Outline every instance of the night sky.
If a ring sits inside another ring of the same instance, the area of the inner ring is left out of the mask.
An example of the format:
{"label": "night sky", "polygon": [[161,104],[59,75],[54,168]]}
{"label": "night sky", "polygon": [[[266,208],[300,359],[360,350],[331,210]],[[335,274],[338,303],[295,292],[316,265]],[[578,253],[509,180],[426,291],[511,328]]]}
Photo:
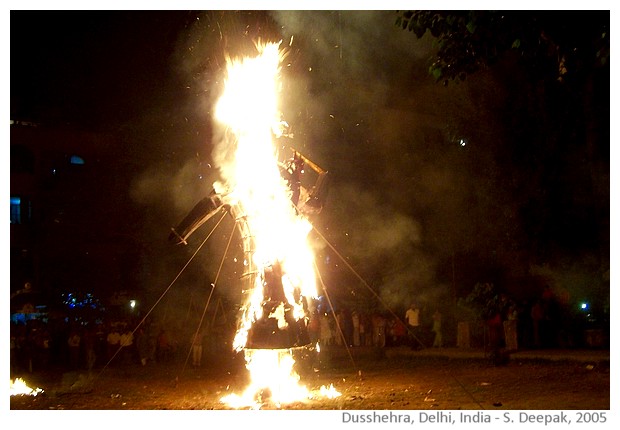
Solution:
{"label": "night sky", "polygon": [[[528,84],[527,70],[505,61],[446,86],[434,82],[427,72],[435,47],[429,34],[420,39],[394,26],[396,15],[390,11],[277,11],[201,12],[179,11],[12,11],[10,68],[11,118],[50,124],[66,124],[115,136],[117,144],[101,148],[101,156],[114,161],[109,170],[118,180],[107,181],[138,221],[130,227],[132,239],[146,251],[130,270],[145,290],[162,291],[207,233],[196,233],[186,250],[165,242],[169,231],[207,193],[218,173],[212,164],[210,110],[220,89],[225,55],[250,54],[254,39],[282,40],[288,51],[283,70],[282,111],[294,135],[289,143],[329,172],[332,180],[326,207],[313,224],[330,245],[317,238],[317,253],[328,286],[343,302],[356,303],[368,296],[367,286],[350,273],[349,266],[391,306],[398,308],[413,297],[431,304],[466,295],[477,282],[492,282],[519,299],[532,299],[544,283],[568,292],[574,301],[596,295],[603,303],[609,294],[610,224],[609,71],[591,89],[590,106],[597,115],[598,137],[586,142],[581,96],[545,92]],[[197,272],[212,277],[221,257],[217,242],[210,246]],[[108,221],[128,229],[121,218]]]}

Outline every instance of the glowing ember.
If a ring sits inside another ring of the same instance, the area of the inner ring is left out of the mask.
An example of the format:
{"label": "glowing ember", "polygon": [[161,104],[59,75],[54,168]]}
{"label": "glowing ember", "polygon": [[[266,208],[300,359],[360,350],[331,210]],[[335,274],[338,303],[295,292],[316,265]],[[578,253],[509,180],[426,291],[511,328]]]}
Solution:
{"label": "glowing ember", "polygon": [[333,399],[338,397],[342,394],[336,390],[333,385],[331,383],[329,387],[321,386],[321,387],[319,391],[321,396],[326,398]]}
{"label": "glowing ember", "polygon": [[257,44],[258,56],[228,61],[224,92],[215,107],[215,118],[222,131],[213,156],[220,170],[222,181],[214,184],[215,191],[223,196],[237,222],[244,244],[245,262],[248,283],[246,301],[242,308],[242,316],[233,344],[235,350],[244,352],[252,383],[241,396],[231,394],[221,400],[234,407],[255,406],[268,402],[278,405],[312,397],[307,389],[299,385],[299,377],[293,369],[295,363],[291,348],[301,347],[310,343],[307,333],[307,298],[317,296],[313,253],[307,241],[311,226],[299,213],[292,200],[292,190],[282,175],[274,140],[282,134],[285,123],[281,120],[278,102],[280,64],[283,55],[277,43]]}
{"label": "glowing ember", "polygon": [[13,382],[13,379],[10,384],[10,396],[21,395],[30,395],[35,396],[43,392],[43,390],[39,388],[34,389],[29,387],[24,380],[20,378],[16,378]]}

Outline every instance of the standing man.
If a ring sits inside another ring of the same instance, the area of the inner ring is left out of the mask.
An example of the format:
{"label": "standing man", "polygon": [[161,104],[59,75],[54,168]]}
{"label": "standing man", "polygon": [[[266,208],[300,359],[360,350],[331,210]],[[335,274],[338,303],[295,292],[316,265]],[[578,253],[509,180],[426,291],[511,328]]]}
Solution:
{"label": "standing man", "polygon": [[107,356],[108,362],[114,357],[118,350],[120,346],[121,335],[118,329],[116,324],[112,324],[108,333],[106,337],[107,349]]}
{"label": "standing man", "polygon": [[419,349],[420,343],[419,338],[418,340],[420,321],[420,310],[415,303],[412,303],[408,309],[405,314],[405,318],[407,325],[407,330],[410,342],[411,349],[415,350]]}
{"label": "standing man", "polygon": [[438,308],[433,315],[433,325],[432,330],[435,334],[433,345],[433,347],[443,347],[442,332],[442,316]]}
{"label": "standing man", "polygon": [[199,328],[197,332],[193,335],[192,340],[192,363],[194,367],[199,367],[201,366],[203,351],[203,341],[204,335],[203,331]]}
{"label": "standing man", "polygon": [[128,365],[132,363],[134,354],[134,337],[133,333],[131,329],[127,327],[123,332],[120,337],[121,355],[122,355],[121,359],[124,365]]}
{"label": "standing man", "polygon": [[78,369],[80,362],[80,353],[81,337],[77,329],[73,329],[71,332],[67,342],[69,347],[70,355],[70,365],[72,369]]}
{"label": "standing man", "polygon": [[136,343],[138,355],[141,365],[144,366],[146,365],[149,359],[150,354],[149,335],[146,330],[142,327],[140,327],[138,333]]}
{"label": "standing man", "polygon": [[96,334],[93,328],[86,328],[84,332],[83,342],[84,344],[85,355],[86,367],[90,375],[96,361],[96,354],[95,350],[96,338]]}
{"label": "standing man", "polygon": [[325,311],[320,317],[320,338],[321,346],[331,346],[333,342],[333,333],[331,328],[330,319],[329,315]]}
{"label": "standing man", "polygon": [[354,310],[351,315],[352,324],[353,328],[353,346],[359,346],[361,345],[360,334],[360,317],[357,311],[355,310]]}

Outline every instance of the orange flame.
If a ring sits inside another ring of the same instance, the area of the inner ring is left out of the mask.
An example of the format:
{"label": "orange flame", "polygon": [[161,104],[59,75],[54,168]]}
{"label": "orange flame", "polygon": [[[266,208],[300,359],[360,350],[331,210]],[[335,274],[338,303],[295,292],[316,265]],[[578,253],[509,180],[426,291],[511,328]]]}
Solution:
{"label": "orange flame", "polygon": [[44,391],[40,388],[34,388],[29,387],[25,381],[21,378],[16,378],[15,380],[10,382],[10,396],[21,395],[29,395],[36,396]]}
{"label": "orange flame", "polygon": [[[311,224],[299,215],[291,200],[292,193],[281,174],[274,139],[283,133],[283,124],[278,104],[278,95],[281,88],[279,78],[283,54],[278,43],[257,44],[258,56],[227,61],[227,73],[224,92],[215,107],[215,119],[223,129],[222,152],[235,157],[220,157],[216,154],[223,182],[214,184],[217,192],[223,191],[231,207],[245,244],[247,272],[254,275],[233,346],[238,351],[244,350],[246,362],[252,381],[243,396],[230,395],[221,400],[236,407],[255,404],[267,397],[276,404],[307,398],[310,392],[299,385],[299,377],[293,369],[295,363],[291,349],[247,349],[248,336],[253,324],[264,316],[263,278],[266,268],[278,265],[281,270],[280,278],[287,303],[293,307],[288,311],[297,322],[308,318],[302,298],[317,296],[313,253],[308,241]],[[267,317],[277,319],[278,328],[282,329],[288,325],[283,306],[277,306]]]}

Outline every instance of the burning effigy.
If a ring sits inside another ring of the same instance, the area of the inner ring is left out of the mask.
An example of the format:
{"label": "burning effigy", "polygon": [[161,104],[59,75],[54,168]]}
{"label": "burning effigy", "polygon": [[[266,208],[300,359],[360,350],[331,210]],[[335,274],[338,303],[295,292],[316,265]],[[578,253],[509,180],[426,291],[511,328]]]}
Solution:
{"label": "burning effigy", "polygon": [[[318,295],[313,251],[308,242],[308,235],[312,228],[307,215],[319,213],[324,203],[327,172],[294,149],[291,156],[282,161],[274,143],[285,132],[287,124],[282,120],[278,104],[280,71],[283,54],[279,43],[256,43],[257,56],[227,60],[225,88],[214,109],[214,124],[219,131],[214,159],[222,178],[215,182],[209,195],[200,201],[171,232],[170,239],[182,243],[205,222],[221,210],[226,210],[234,219],[243,243],[245,273],[242,277],[244,300],[233,345],[237,352],[243,351],[251,380],[250,385],[242,395],[231,394],[221,400],[234,407],[255,407],[267,400],[277,405],[311,397],[312,393],[299,384],[299,377],[294,370],[293,349],[308,346],[311,342],[308,332],[309,300]],[[314,170],[316,180],[311,188],[302,185],[301,176],[306,168]],[[337,391],[322,387],[322,395],[327,392],[333,398]]]}

